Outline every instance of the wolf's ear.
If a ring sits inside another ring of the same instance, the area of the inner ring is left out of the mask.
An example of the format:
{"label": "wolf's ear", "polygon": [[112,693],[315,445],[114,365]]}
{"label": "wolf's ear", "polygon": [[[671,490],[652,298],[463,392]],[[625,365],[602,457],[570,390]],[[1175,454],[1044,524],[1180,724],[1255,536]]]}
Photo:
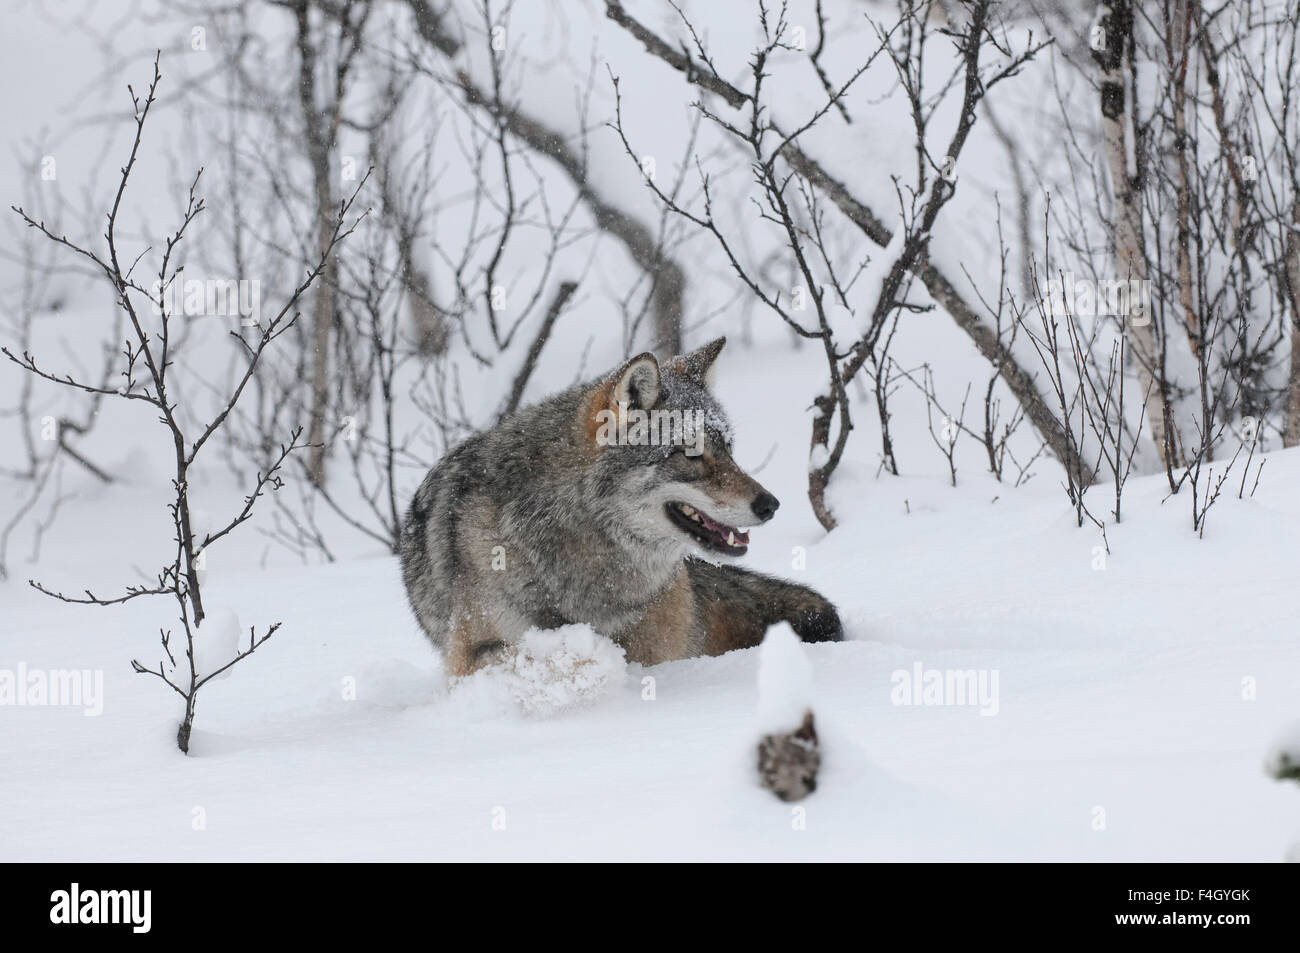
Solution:
{"label": "wolf's ear", "polygon": [[660,368],[654,355],[648,351],[633,358],[620,368],[614,376],[612,395],[612,402],[625,404],[628,408],[649,409],[657,402],[660,392]]}
{"label": "wolf's ear", "polygon": [[716,339],[691,352],[675,357],[670,363],[669,368],[674,372],[688,377],[704,385],[711,384],[712,378],[710,372],[726,341],[725,336]]}

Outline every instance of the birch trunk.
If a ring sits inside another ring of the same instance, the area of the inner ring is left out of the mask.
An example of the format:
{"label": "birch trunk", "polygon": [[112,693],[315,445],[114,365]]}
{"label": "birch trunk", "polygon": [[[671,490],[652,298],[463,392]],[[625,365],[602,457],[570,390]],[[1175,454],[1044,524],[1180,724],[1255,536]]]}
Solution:
{"label": "birch trunk", "polygon": [[1290,314],[1290,349],[1291,359],[1283,437],[1283,446],[1290,447],[1300,444],[1300,197],[1292,204],[1292,222],[1294,227],[1288,235],[1284,274]]}
{"label": "birch trunk", "polygon": [[[328,248],[332,237],[333,198],[330,180],[330,162],[331,136],[319,111],[316,89],[316,52],[312,40],[308,2],[301,0],[295,8],[299,57],[299,94],[308,158],[312,168],[318,253]],[[335,296],[331,264],[320,276],[314,294],[310,332],[311,347],[307,469],[309,478],[316,486],[324,485],[326,451],[325,422],[328,411],[331,338],[335,315]]]}
{"label": "birch trunk", "polygon": [[[1116,280],[1145,282],[1147,278],[1145,257],[1142,242],[1142,212],[1135,178],[1128,172],[1129,133],[1132,105],[1126,91],[1126,74],[1131,61],[1132,33],[1132,11],[1128,0],[1101,0],[1098,33],[1093,39],[1093,57],[1100,68],[1100,98],[1104,153],[1113,191],[1112,238]],[[1124,317],[1124,329],[1136,361],[1139,385],[1143,394],[1148,394],[1147,415],[1151,436],[1166,467],[1178,459],[1177,441],[1164,371],[1164,355],[1151,308],[1128,309]]]}

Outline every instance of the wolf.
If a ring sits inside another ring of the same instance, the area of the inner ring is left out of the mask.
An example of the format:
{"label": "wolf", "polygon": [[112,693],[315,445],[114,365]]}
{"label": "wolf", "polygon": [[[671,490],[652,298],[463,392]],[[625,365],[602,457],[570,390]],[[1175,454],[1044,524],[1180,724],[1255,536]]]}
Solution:
{"label": "wolf", "polygon": [[443,456],[416,490],[403,525],[399,551],[405,587],[416,620],[443,656],[448,676],[466,676],[497,658],[531,629],[584,623],[622,647],[628,660],[646,665],[756,646],[770,625],[785,621],[806,642],[839,641],[844,633],[835,606],[812,589],[723,563],[744,556],[750,541],[745,527],[769,522],[777,512],[779,500],[734,462],[732,426],[710,390],[709,373],[726,341],[722,337],[662,364],[649,352],[635,356],[609,374],[506,416],[494,427],[470,437]]}

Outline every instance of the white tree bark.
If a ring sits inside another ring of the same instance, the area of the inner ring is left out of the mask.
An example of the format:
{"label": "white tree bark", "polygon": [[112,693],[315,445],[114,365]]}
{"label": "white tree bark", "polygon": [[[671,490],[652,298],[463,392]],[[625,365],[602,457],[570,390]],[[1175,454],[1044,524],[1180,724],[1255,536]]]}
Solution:
{"label": "white tree bark", "polygon": [[[1116,280],[1146,282],[1146,262],[1142,240],[1142,211],[1135,177],[1130,174],[1128,158],[1133,104],[1126,90],[1126,75],[1129,69],[1132,37],[1132,11],[1128,0],[1102,0],[1096,30],[1092,38],[1093,56],[1101,70],[1100,86],[1103,144],[1113,194],[1112,237]],[[1143,395],[1149,394],[1147,416],[1152,438],[1165,464],[1179,459],[1177,437],[1165,376],[1162,345],[1151,308],[1134,309],[1131,302],[1122,320],[1137,366],[1138,380]]]}
{"label": "white tree bark", "polygon": [[1285,277],[1290,315],[1290,351],[1291,359],[1283,437],[1283,446],[1290,447],[1300,444],[1300,197],[1292,204],[1292,223],[1294,227],[1289,235],[1286,248]]}

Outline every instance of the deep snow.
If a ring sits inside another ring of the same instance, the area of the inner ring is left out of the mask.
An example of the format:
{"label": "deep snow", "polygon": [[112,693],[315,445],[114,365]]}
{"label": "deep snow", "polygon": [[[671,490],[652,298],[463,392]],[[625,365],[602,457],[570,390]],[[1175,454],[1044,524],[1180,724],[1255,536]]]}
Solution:
{"label": "deep snow", "polygon": [[[87,718],[76,708],[3,707],[0,737],[0,857],[7,859],[461,858],[1280,859],[1300,828],[1300,793],[1264,774],[1268,746],[1297,714],[1294,592],[1300,452],[1272,453],[1254,500],[1221,499],[1203,541],[1193,538],[1184,495],[1164,502],[1163,479],[1149,476],[1129,485],[1124,525],[1110,530],[1112,553],[1098,570],[1095,532],[1073,528],[1063,493],[1046,478],[1012,491],[979,475],[973,446],[970,476],[952,490],[939,476],[842,480],[844,525],[822,541],[799,492],[798,462],[776,458],[761,476],[788,504],[774,522],[757,531],[747,564],[814,583],[839,602],[852,642],[807,647],[824,762],[819,790],[793,810],[761,790],[754,775],[759,650],[656,666],[602,669],[615,680],[590,705],[542,717],[524,715],[510,681],[481,677],[446,694],[438,663],[405,606],[395,559],[361,558],[326,566],[259,568],[255,559],[213,567],[208,597],[249,624],[285,623],[271,642],[202,694],[190,758],[172,745],[179,699],[128,667],[132,653],[151,663],[170,606],[163,599],[104,610],[58,605],[10,581],[0,625],[1,667],[103,669],[103,714]],[[901,704],[898,684],[922,671],[996,673],[997,706]],[[791,411],[752,382],[764,355],[735,354],[723,365],[722,393],[747,392],[753,418],[780,423]],[[111,514],[86,528],[86,565],[115,543]],[[550,637],[610,661],[577,631]],[[738,440],[755,455],[753,426],[740,425]],[[75,576],[78,558],[43,576]],[[51,531],[72,536],[74,512]]]}
{"label": "deep snow", "polygon": [[[57,589],[113,592],[162,564],[169,538],[165,436],[147,413],[121,407],[78,446],[123,480],[109,489],[69,467],[66,503],[29,566],[30,534],[14,538],[8,581],[0,582],[0,669],[102,671],[102,713],[88,718],[79,707],[0,706],[0,860],[594,858],[629,859],[1008,859],[1279,860],[1300,837],[1300,790],[1269,778],[1264,767],[1300,714],[1295,587],[1300,575],[1300,451],[1272,452],[1255,497],[1238,502],[1234,478],[1199,541],[1191,532],[1188,493],[1167,500],[1163,476],[1133,478],[1106,557],[1095,529],[1077,529],[1050,460],[1020,489],[992,481],[974,444],[959,445],[956,489],[928,437],[923,404],[905,387],[892,404],[901,477],[877,476],[875,415],[867,400],[854,400],[857,428],[830,495],[842,525],[827,537],[805,500],[809,402],[823,385],[815,348],[796,349],[771,315],[713,314],[735,289],[714,248],[697,238],[681,248],[693,265],[691,344],[728,332],[717,388],[736,428],[737,459],[784,501],[776,520],[754,532],[746,565],[813,584],[840,605],[850,642],[806,647],[812,687],[773,679],[814,706],[824,763],[817,792],[800,805],[783,805],[758,786],[753,762],[762,720],[758,649],[646,668],[625,665],[614,647],[583,630],[543,634],[507,668],[445,691],[439,663],[406,607],[395,559],[341,536],[338,563],[302,565],[263,537],[272,506],[209,553],[206,597],[216,619],[201,631],[221,642],[280,620],[284,627],[252,657],[202,691],[190,758],[173,744],[180,701],[158,681],[132,673],[129,660],[158,661],[157,628],[173,624],[166,598],[104,609],[59,605],[23,585],[28,574]],[[690,90],[605,22],[597,3],[580,9],[619,66],[632,138],[662,149],[661,170],[676,162]],[[114,162],[79,144],[89,127],[45,141],[39,126],[90,85],[94,108],[121,118],[123,90],[55,70],[50,84],[0,105],[38,152],[57,149],[66,187],[112,178]],[[852,127],[811,135],[810,149],[888,214],[893,200],[887,170],[908,166],[907,117],[885,103]],[[531,400],[615,361],[615,341],[591,342],[630,271],[606,248],[590,294],[563,321],[527,394]],[[987,197],[1001,185],[1000,149],[980,126],[959,198],[945,212],[933,255],[956,277],[963,262],[988,283],[994,246]],[[942,312],[909,314],[893,347],[904,367],[929,360],[946,404],[987,380],[988,366]],[[103,292],[63,276],[67,307],[39,318],[35,348],[55,369],[93,364],[104,333]],[[556,121],[569,116],[573,78],[587,75],[590,35],[560,28],[531,31],[536,60],[561,64],[527,87],[529,107]],[[634,167],[608,137],[593,134],[593,179],[635,212],[654,215]],[[215,459],[192,487],[213,521],[234,510],[244,491]],[[25,20],[9,64],[24,78],[64,25]],[[144,226],[172,222],[174,189],[138,187],[128,195]],[[212,380],[228,358],[222,327],[195,330],[194,360]],[[740,75],[753,36],[719,29],[709,38],[727,75]],[[929,676],[976,687],[963,704],[925,705]],[[786,107],[795,115],[818,97],[814,76],[798,72]],[[856,60],[856,37],[847,30],[827,48],[839,76]],[[1048,92],[1028,73],[1001,115]],[[163,150],[145,156],[141,183],[169,181]],[[0,407],[9,407],[19,376],[0,365]],[[490,382],[471,382],[471,404],[496,405]],[[17,445],[13,420],[0,420],[0,452]],[[662,9],[646,21],[677,37],[674,17]],[[155,143],[179,134],[163,111]],[[96,233],[95,222],[70,221],[73,236]],[[743,216],[730,223],[739,237],[759,227]],[[58,395],[45,389],[39,412],[56,412]],[[722,157],[734,180],[746,180],[744,164]],[[1101,484],[1089,499],[1103,513],[1109,488]],[[610,97],[604,84],[596,88],[598,120]],[[25,194],[15,176],[5,202]]]}

